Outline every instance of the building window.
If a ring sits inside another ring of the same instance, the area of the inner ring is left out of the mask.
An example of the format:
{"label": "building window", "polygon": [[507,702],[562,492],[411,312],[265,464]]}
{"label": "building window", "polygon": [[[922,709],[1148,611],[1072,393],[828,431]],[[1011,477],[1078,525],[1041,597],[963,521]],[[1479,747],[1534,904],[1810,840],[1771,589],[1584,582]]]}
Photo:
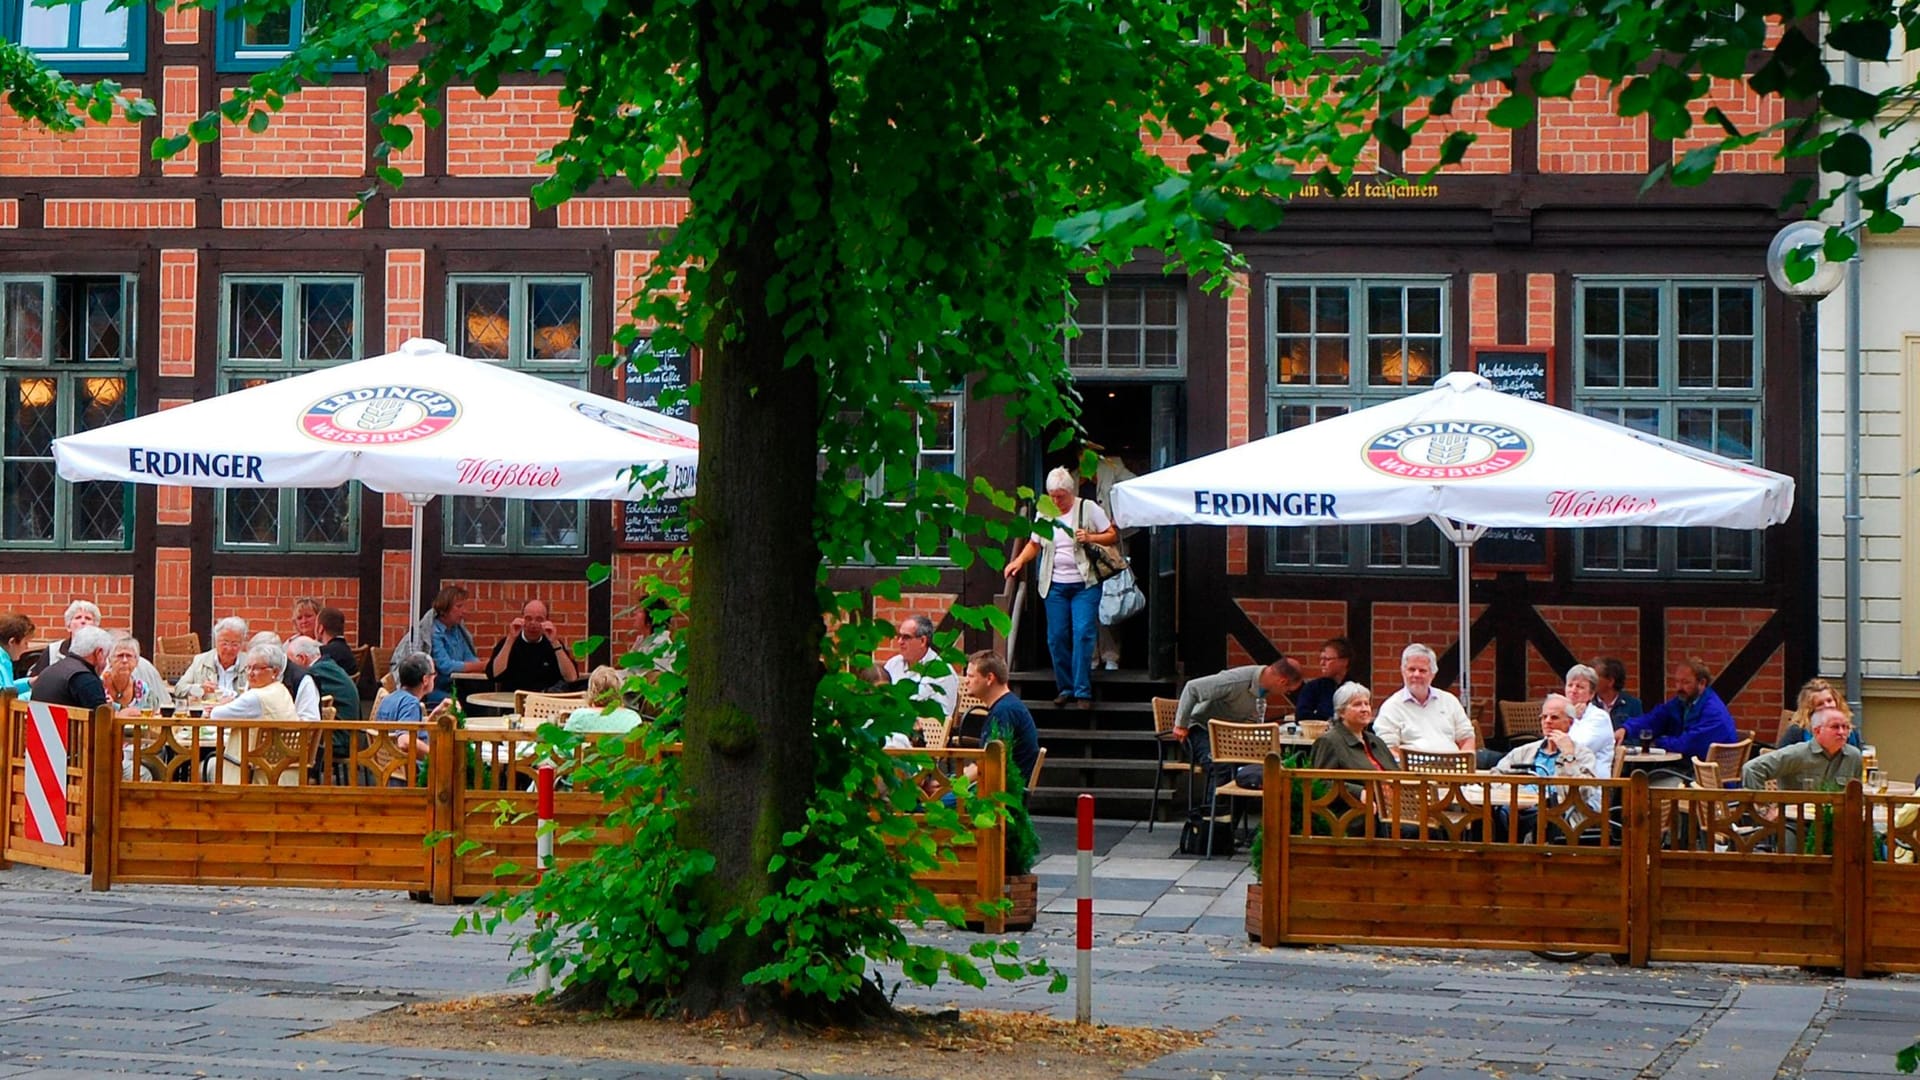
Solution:
{"label": "building window", "polygon": [[[287,58],[318,30],[326,5],[312,0],[293,0],[285,7],[264,13],[254,22],[245,21],[243,4],[236,0],[220,0],[218,28],[218,71],[263,71],[271,68]],[[350,62],[328,66],[330,70],[352,70]]]}
{"label": "building window", "polygon": [[0,546],[66,549],[121,549],[128,548],[132,490],[118,482],[69,482],[57,479],[52,450],[54,438],[97,428],[133,415],[132,281],[118,276],[0,276],[0,375],[4,376],[4,412],[0,414]]}
{"label": "building window", "polygon": [[0,8],[0,34],[30,50],[43,64],[67,74],[98,72],[136,72],[144,70],[147,5],[139,2],[116,8],[111,0],[84,0],[50,7],[37,5],[33,0],[7,0]]}
{"label": "building window", "polygon": [[[586,388],[593,354],[586,336],[591,325],[589,303],[590,280],[584,277],[476,275],[449,279],[449,339],[459,355],[491,361],[579,388]],[[579,553],[585,551],[585,502],[509,499],[457,496],[444,500],[445,550],[458,553]]]}
{"label": "building window", "polygon": [[[1762,300],[1759,283],[1751,279],[1709,280],[1583,279],[1576,288],[1577,373],[1576,410],[1743,462],[1759,463],[1762,401],[1760,316]],[[1759,532],[1744,530],[1630,527],[1577,530],[1578,565],[1582,573],[1613,574],[1756,576],[1760,570]]]}
{"label": "building window", "polygon": [[1168,376],[1181,374],[1185,368],[1184,290],[1176,285],[1119,282],[1100,286],[1081,284],[1073,286],[1074,307],[1070,315],[1077,332],[1066,341],[1067,362],[1075,374],[1083,376],[1147,375]]}
{"label": "building window", "polygon": [[[1270,278],[1268,305],[1269,431],[1279,433],[1379,403],[1431,385],[1450,365],[1447,338],[1448,285],[1444,279],[1310,279]],[[1406,526],[1322,526],[1271,529],[1270,567],[1277,570],[1443,573],[1448,545],[1434,525],[1424,522]]]}
{"label": "building window", "polygon": [[1415,26],[1426,5],[1424,0],[1361,0],[1354,11],[1333,17],[1323,15],[1313,18],[1312,44],[1336,49],[1360,47],[1361,43],[1374,43],[1385,48],[1394,45]]}
{"label": "building window", "polygon": [[[361,358],[361,280],[356,276],[304,275],[300,276],[229,276],[223,282],[220,334],[219,385],[223,393]],[[233,551],[351,551],[357,544],[359,484],[327,488],[271,489],[223,489],[218,494],[218,547]]]}

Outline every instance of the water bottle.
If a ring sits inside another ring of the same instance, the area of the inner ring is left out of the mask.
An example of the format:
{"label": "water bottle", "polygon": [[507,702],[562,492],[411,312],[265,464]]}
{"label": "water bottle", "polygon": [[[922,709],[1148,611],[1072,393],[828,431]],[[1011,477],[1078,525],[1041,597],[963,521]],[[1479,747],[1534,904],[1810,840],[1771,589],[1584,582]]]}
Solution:
{"label": "water bottle", "polygon": [[1266,694],[1264,690],[1257,694],[1254,715],[1254,723],[1265,723],[1267,714],[1267,705]]}

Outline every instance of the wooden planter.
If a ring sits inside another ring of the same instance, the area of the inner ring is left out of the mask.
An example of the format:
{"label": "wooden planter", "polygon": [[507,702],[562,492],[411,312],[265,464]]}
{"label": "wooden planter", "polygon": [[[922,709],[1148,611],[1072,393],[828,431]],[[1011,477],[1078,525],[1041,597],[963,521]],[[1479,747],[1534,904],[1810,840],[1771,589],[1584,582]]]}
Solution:
{"label": "wooden planter", "polygon": [[1246,896],[1245,917],[1245,928],[1249,941],[1258,944],[1261,940],[1262,885],[1258,882],[1249,883]]}
{"label": "wooden planter", "polygon": [[1006,894],[1012,901],[1012,907],[1006,919],[1005,926],[1008,931],[1022,931],[1032,929],[1037,913],[1038,877],[1033,874],[1020,875],[1009,875],[1006,879]]}

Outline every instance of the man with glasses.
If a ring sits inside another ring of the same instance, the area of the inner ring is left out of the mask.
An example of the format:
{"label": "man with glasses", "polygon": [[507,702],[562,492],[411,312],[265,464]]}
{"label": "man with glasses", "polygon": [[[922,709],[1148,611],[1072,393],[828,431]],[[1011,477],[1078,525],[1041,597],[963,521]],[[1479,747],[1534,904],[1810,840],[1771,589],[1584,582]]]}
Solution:
{"label": "man with glasses", "polygon": [[891,683],[910,681],[917,684],[914,694],[916,700],[926,699],[938,702],[941,717],[951,716],[957,704],[960,680],[948,664],[931,650],[934,622],[926,615],[914,614],[906,617],[899,623],[894,642],[897,652],[882,667]]}
{"label": "man with glasses", "polygon": [[1741,780],[1744,789],[1762,789],[1769,780],[1777,781],[1779,788],[1786,790],[1836,790],[1862,775],[1862,752],[1847,742],[1854,725],[1839,708],[1822,708],[1813,716],[1812,741],[1785,746],[1749,760],[1742,769]]}
{"label": "man with glasses", "polygon": [[[1514,747],[1491,770],[1496,773],[1539,776],[1545,778],[1596,777],[1596,758],[1593,752],[1574,738],[1570,731],[1574,723],[1568,698],[1560,694],[1549,694],[1543,701],[1539,715],[1543,738]],[[1534,832],[1538,814],[1537,809],[1530,807],[1519,810],[1518,835],[1524,839]],[[1507,836],[1507,806],[1495,806],[1495,840]],[[1580,793],[1589,810],[1598,811],[1598,789],[1587,787]],[[1565,797],[1566,787],[1556,785],[1546,789],[1542,800],[1557,803]],[[1570,808],[1566,816],[1575,827],[1581,825],[1587,816]],[[1567,838],[1555,826],[1553,840],[1564,842]],[[1505,796],[1504,790],[1496,789],[1494,798]]]}

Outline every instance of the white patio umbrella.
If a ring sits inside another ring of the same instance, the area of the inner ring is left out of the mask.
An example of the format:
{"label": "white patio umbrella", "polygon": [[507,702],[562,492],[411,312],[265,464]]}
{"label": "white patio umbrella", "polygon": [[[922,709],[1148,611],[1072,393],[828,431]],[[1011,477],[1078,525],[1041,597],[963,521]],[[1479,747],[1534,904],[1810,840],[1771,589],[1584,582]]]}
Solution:
{"label": "white patio umbrella", "polygon": [[[420,604],[424,506],[435,494],[542,499],[636,499],[652,493],[673,496],[693,494],[697,465],[697,430],[693,425],[528,374],[451,354],[440,342],[413,338],[391,353],[229,393],[54,440],[58,474],[70,481],[119,481],[188,487],[253,488],[333,487],[356,480],[377,491],[402,493],[412,506],[412,608]],[[644,485],[636,485],[636,467],[648,470]]]}
{"label": "white patio umbrella", "polygon": [[1497,391],[1480,375],[1456,371],[1441,378],[1431,390],[1224,450],[1121,483],[1113,489],[1114,517],[1121,527],[1184,524],[1297,527],[1325,525],[1406,524],[1430,518],[1457,547],[1462,701],[1468,697],[1470,549],[1489,527],[1711,526],[1756,530],[1786,521],[1792,508],[1792,478],[1581,414]]}

